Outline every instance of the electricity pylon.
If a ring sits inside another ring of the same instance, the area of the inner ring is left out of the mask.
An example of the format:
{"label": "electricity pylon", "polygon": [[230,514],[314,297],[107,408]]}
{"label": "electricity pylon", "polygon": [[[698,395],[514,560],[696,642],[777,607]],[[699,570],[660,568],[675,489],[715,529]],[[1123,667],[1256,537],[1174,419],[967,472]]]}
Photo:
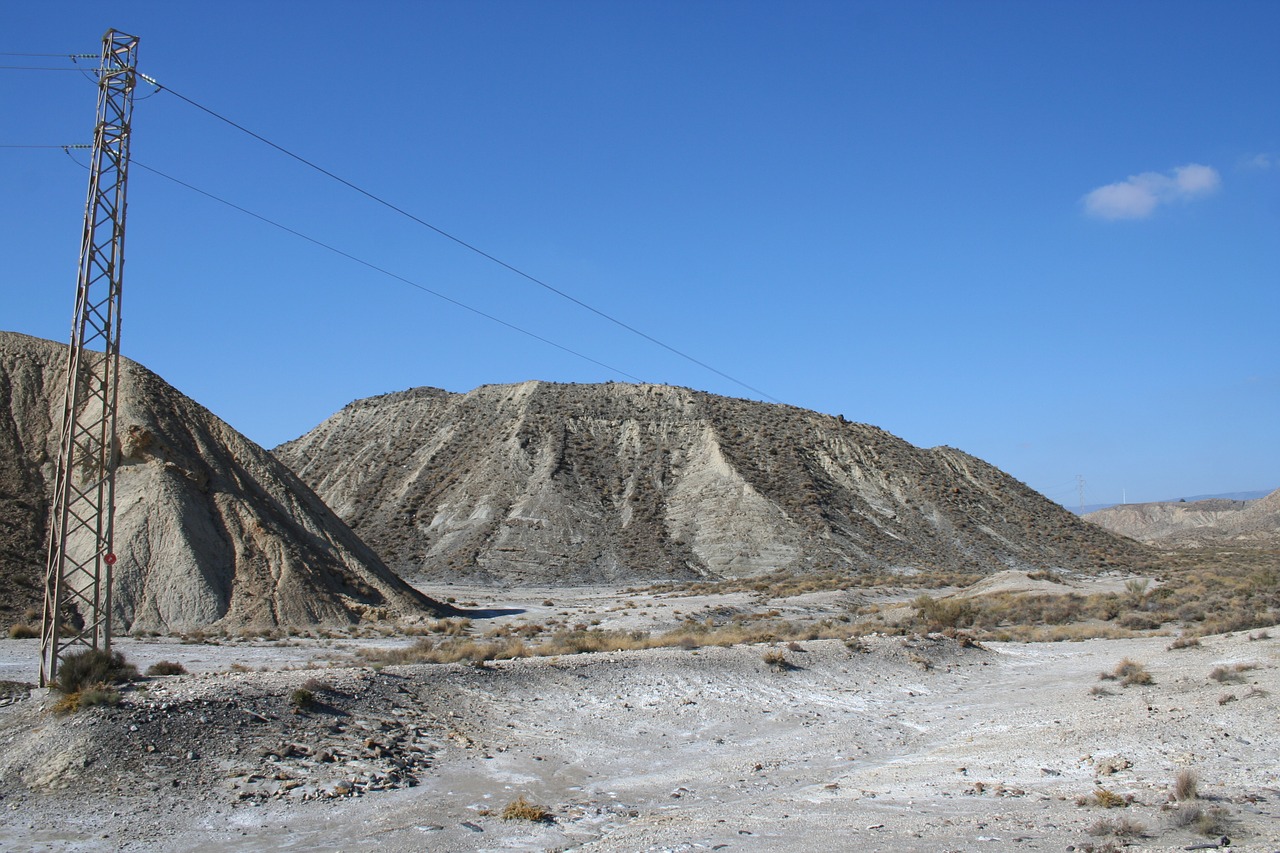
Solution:
{"label": "electricity pylon", "polygon": [[97,117],[79,263],[77,294],[67,363],[65,400],[50,521],[41,642],[41,686],[54,682],[61,657],[74,648],[111,650],[111,568],[115,561],[113,550],[114,479],[117,456],[116,425],[126,193],[138,38],[109,29],[103,38],[98,84]]}

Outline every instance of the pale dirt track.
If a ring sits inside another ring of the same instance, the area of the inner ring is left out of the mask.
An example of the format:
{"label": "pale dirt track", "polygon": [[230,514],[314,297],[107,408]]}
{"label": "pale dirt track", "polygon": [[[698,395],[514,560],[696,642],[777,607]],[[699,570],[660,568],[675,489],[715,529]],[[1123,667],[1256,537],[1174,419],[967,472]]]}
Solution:
{"label": "pale dirt track", "polygon": [[[586,851],[691,850],[1061,850],[1108,841],[1086,833],[1098,819],[1132,818],[1147,828],[1130,849],[1174,851],[1206,840],[1186,829],[1171,829],[1161,807],[1178,769],[1195,768],[1206,807],[1227,808],[1236,850],[1280,850],[1280,746],[1276,738],[1279,641],[1236,635],[1206,638],[1201,647],[1169,651],[1167,638],[1052,644],[994,644],[982,651],[940,639],[872,637],[865,652],[851,651],[838,641],[812,641],[784,654],[798,668],[777,672],[761,660],[766,647],[642,651],[505,662],[483,669],[456,665],[186,676],[154,683],[146,698],[131,693],[122,709],[55,718],[40,710],[41,693],[0,709],[0,765],[6,785],[0,805],[0,848],[7,850],[199,850],[444,851],[580,849]],[[376,759],[356,756],[366,735],[421,750],[415,786],[330,798],[336,780],[378,768]],[[321,675],[335,690],[328,707],[302,715],[290,715],[285,697],[306,678]],[[552,809],[556,820],[544,825],[504,822],[491,813],[521,794]],[[1156,684],[1125,689],[1097,677],[1126,656],[1146,663]],[[334,749],[335,762],[261,755],[284,741]],[[1136,801],[1126,809],[1081,808],[1074,802],[1100,785]],[[1243,683],[1222,684],[1207,678],[1213,666],[1250,663]],[[75,799],[55,787],[69,781],[108,789]],[[265,770],[283,770],[298,786],[284,792]],[[208,738],[174,735],[205,721]],[[1113,695],[1089,695],[1103,683]]]}

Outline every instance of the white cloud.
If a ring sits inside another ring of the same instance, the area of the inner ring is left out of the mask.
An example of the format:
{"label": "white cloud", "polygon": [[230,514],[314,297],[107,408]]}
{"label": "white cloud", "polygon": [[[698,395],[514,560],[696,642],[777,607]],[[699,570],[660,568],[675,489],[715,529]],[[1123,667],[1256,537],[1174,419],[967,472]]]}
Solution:
{"label": "white cloud", "polygon": [[1265,153],[1261,153],[1249,158],[1245,158],[1242,162],[1242,166],[1247,169],[1263,170],[1267,170],[1277,163],[1277,159],[1272,155]]}
{"label": "white cloud", "polygon": [[1220,175],[1214,168],[1198,164],[1188,164],[1174,168],[1170,173],[1148,172],[1132,176],[1124,181],[1106,185],[1089,192],[1082,200],[1087,214],[1104,219],[1140,219],[1151,215],[1159,205],[1198,198],[1216,191],[1221,185]]}

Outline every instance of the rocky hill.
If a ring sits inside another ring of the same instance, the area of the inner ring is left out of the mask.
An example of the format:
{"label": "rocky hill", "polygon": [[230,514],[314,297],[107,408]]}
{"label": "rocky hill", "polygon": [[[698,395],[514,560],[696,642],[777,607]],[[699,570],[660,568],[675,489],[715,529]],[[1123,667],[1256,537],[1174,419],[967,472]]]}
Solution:
{"label": "rocky hill", "polygon": [[[113,607],[117,630],[181,631],[212,625],[229,628],[346,623],[365,617],[426,615],[442,608],[401,581],[281,463],[142,366],[122,359],[119,406],[120,466],[117,471]],[[0,613],[11,620],[25,608],[42,604],[46,523],[64,391],[66,348],[56,343],[0,331]]]}
{"label": "rocky hill", "polygon": [[877,428],[784,405],[763,404],[665,386],[624,384],[572,385],[531,382],[485,387],[460,395],[426,387],[353,402],[308,434],[273,451],[399,573],[407,577],[527,584],[619,582],[667,578],[748,576],[776,570],[958,568],[982,570],[1066,567],[1085,570],[1141,560],[1142,547],[1090,525],[985,462],[953,448],[919,449]]}
{"label": "rocky hill", "polygon": [[1280,489],[1259,500],[1249,501],[1217,499],[1120,505],[1085,515],[1085,519],[1106,529],[1143,542],[1164,547],[1192,548],[1237,545],[1272,547],[1280,546]]}

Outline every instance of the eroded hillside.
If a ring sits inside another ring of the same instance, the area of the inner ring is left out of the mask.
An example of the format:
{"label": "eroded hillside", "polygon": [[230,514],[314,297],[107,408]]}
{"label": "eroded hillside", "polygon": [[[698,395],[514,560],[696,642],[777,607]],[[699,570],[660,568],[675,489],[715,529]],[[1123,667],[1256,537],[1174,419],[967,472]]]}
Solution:
{"label": "eroded hillside", "polygon": [[788,406],[749,402],[669,386],[618,384],[568,385],[532,382],[484,387],[462,395],[425,387],[358,401],[275,452],[398,572],[407,576],[521,583],[591,583],[705,576],[747,576],[775,570],[957,568],[985,570],[1126,565],[1141,557],[1141,547],[1087,524],[990,465],[953,448],[918,449],[880,429]]}
{"label": "eroded hillside", "polygon": [[[229,629],[348,622],[368,618],[436,613],[441,608],[400,580],[287,469],[266,452],[140,365],[122,360],[119,406],[120,462],[116,479],[115,549],[117,554],[112,600],[117,630],[181,631],[215,624]],[[65,380],[65,346],[13,333],[0,333],[0,589],[1,603],[10,617],[42,601],[45,525]]]}

